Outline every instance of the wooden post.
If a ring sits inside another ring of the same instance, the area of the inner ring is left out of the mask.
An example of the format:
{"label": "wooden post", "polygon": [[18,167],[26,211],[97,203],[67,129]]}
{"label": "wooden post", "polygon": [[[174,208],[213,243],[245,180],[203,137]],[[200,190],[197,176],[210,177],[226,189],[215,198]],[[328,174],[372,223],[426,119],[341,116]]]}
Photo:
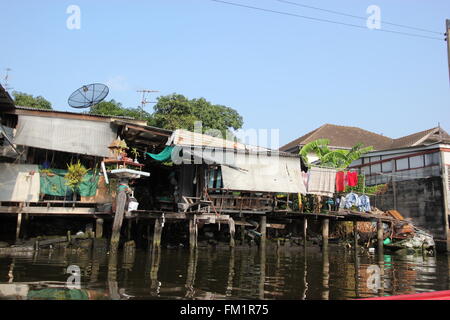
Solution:
{"label": "wooden post", "polygon": [[160,248],[161,239],[163,227],[162,222],[162,218],[159,218],[155,219],[153,238],[153,250],[159,250]]}
{"label": "wooden post", "polygon": [[189,219],[189,226],[190,244],[190,249],[195,249],[197,246],[197,226],[196,215],[194,214],[192,218]]}
{"label": "wooden post", "polygon": [[96,220],[96,227],[95,232],[96,238],[102,238],[103,236],[103,226],[104,220],[99,218],[97,219]]}
{"label": "wooden post", "polygon": [[244,244],[245,240],[245,225],[241,225],[240,228],[241,244],[242,245]]}
{"label": "wooden post", "polygon": [[265,215],[262,215],[260,219],[260,224],[261,242],[260,241],[261,246],[260,247],[265,250],[266,241],[267,231],[267,220]]}
{"label": "wooden post", "polygon": [[230,216],[229,221],[229,226],[230,240],[230,244],[229,244],[231,248],[234,248],[235,246],[235,238],[234,240],[235,232],[235,225],[234,221]]}
{"label": "wooden post", "polygon": [[120,234],[124,216],[127,197],[127,196],[124,190],[118,192],[116,203],[116,211],[114,219],[111,240],[111,250],[115,251],[118,247],[120,239]]}
{"label": "wooden post", "polygon": [[329,235],[329,219],[327,218],[322,220],[322,240],[323,249],[327,249],[328,245]]}
{"label": "wooden post", "polygon": [[330,267],[329,262],[329,257],[327,245],[323,247],[322,256],[323,256],[322,273],[323,282],[322,283],[323,287],[322,298],[324,300],[329,300],[329,282],[330,276],[329,271]]}
{"label": "wooden post", "polygon": [[353,221],[353,227],[354,243],[354,249],[357,254],[358,248],[358,223],[357,221]]}
{"label": "wooden post", "polygon": [[22,218],[22,213],[18,213],[17,218],[16,236],[16,240],[17,242],[20,238],[20,234]]}
{"label": "wooden post", "polygon": [[383,224],[381,220],[379,219],[377,222],[377,234],[378,250],[379,252],[383,252],[383,248],[384,234]]}
{"label": "wooden post", "polygon": [[308,222],[307,218],[304,218],[303,225],[303,235],[304,245],[306,249],[307,241],[307,220]]}

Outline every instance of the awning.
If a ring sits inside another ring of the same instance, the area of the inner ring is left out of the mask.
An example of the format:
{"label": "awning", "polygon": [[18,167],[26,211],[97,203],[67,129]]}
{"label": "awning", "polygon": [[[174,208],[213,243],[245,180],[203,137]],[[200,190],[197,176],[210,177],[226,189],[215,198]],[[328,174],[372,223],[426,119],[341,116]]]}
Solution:
{"label": "awning", "polygon": [[237,154],[236,161],[234,167],[226,165],[221,165],[224,189],[235,190],[265,192],[298,193],[306,194],[306,189],[301,178],[301,173],[300,158],[296,158],[275,156],[269,156],[241,155]]}
{"label": "awning", "polygon": [[39,148],[66,152],[104,157],[110,156],[110,150],[107,148],[116,137],[117,126],[109,122],[74,119],[67,119],[51,117],[46,117],[23,115],[19,115],[18,123],[16,129],[16,134],[13,141],[15,144]]}

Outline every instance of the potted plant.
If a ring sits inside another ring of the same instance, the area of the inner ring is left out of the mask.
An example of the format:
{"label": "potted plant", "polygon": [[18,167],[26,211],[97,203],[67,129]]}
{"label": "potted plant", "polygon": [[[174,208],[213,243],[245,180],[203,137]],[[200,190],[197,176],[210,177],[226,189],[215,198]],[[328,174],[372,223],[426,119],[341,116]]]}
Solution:
{"label": "potted plant", "polygon": [[132,148],[131,153],[132,153],[134,157],[134,161],[135,163],[139,163],[138,161],[138,157],[140,154],[137,150],[137,148]]}

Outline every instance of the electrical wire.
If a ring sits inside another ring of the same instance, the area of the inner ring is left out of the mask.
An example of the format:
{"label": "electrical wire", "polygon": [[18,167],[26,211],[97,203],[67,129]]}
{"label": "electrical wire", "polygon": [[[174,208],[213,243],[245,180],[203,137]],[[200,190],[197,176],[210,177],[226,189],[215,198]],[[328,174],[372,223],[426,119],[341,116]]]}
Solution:
{"label": "electrical wire", "polygon": [[[353,27],[361,29],[367,29],[367,27],[359,25],[331,20],[301,15],[289,12],[281,11],[258,7],[243,4],[221,0],[208,0],[210,1],[223,4],[255,10],[265,12],[278,14],[283,15],[315,21],[347,26],[349,27]],[[377,31],[396,34],[408,36],[442,41],[446,39],[441,38],[410,33],[398,31],[383,29],[372,29]]]}
{"label": "electrical wire", "polygon": [[[366,20],[367,20],[367,17],[359,16],[354,15],[341,12],[312,6],[303,4],[301,3],[284,0],[273,0],[275,1],[300,7],[321,11],[338,15],[340,15],[357,19]],[[442,32],[439,32],[431,30],[415,27],[406,25],[389,22],[383,20],[382,23],[385,24],[414,30],[419,31],[437,34],[442,35],[446,35]]]}

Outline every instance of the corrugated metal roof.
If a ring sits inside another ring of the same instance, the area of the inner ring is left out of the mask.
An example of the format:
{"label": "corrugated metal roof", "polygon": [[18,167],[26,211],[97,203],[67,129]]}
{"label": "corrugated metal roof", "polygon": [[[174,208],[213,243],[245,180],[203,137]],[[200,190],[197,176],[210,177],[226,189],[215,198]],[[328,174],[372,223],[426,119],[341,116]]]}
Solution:
{"label": "corrugated metal roof", "polygon": [[50,109],[42,109],[30,107],[22,106],[16,106],[16,109],[23,110],[35,111],[44,112],[55,113],[64,114],[79,115],[96,117],[107,118],[127,119],[128,120],[141,121],[143,120],[138,120],[131,117],[121,116],[104,115],[100,114],[82,113],[78,112],[62,111]]}

